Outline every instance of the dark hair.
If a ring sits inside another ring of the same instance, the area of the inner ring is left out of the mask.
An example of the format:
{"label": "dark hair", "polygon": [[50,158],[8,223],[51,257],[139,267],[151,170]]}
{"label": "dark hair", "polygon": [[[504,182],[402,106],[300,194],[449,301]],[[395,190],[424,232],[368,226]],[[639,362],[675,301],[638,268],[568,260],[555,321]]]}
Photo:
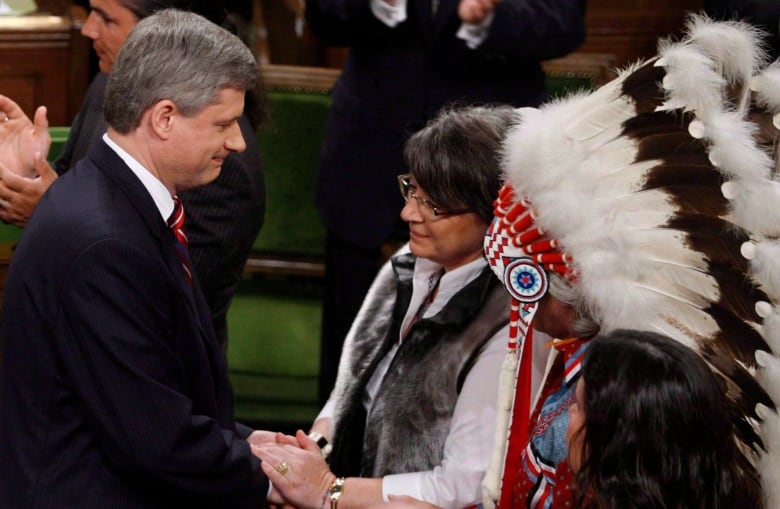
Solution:
{"label": "dark hair", "polygon": [[171,8],[193,12],[199,14],[213,22],[221,26],[225,20],[228,12],[221,6],[221,2],[215,2],[212,0],[120,0],[120,3],[134,14],[139,20],[149,16],[160,10]]}
{"label": "dark hair", "polygon": [[582,429],[582,465],[576,476],[576,507],[582,507],[591,496],[590,506],[605,509],[663,508],[668,509],[756,509],[762,507],[760,483],[757,473],[738,450],[723,387],[701,357],[679,342],[656,333],[630,330],[617,330],[593,339],[584,357],[583,364],[585,424]]}
{"label": "dark hair", "polygon": [[[195,13],[200,15],[237,36],[249,47],[251,47],[249,35],[246,23],[241,17],[234,13],[229,13],[225,8],[222,2],[211,0],[120,0],[121,4],[130,11],[140,20],[145,18],[163,9],[176,9]],[[268,121],[269,115],[265,94],[265,87],[258,68],[258,78],[254,87],[248,90],[245,97],[245,111],[253,128],[257,129]]]}
{"label": "dark hair", "polygon": [[412,135],[405,145],[404,155],[407,166],[418,184],[433,202],[445,209],[471,208],[488,224],[493,218],[493,201],[497,196],[501,181],[499,159],[502,140],[515,119],[515,111],[512,107],[504,105],[472,106],[441,110],[424,128]]}

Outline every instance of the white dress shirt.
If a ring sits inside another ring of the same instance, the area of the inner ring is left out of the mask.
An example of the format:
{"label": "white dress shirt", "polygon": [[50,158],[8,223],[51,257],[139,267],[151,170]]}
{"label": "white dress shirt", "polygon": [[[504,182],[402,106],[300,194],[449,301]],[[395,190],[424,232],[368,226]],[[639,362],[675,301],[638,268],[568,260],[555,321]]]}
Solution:
{"label": "white dress shirt", "polygon": [[[371,10],[375,17],[383,23],[391,28],[406,20],[407,16],[407,0],[396,0],[395,5],[391,5],[385,0],[371,0]],[[457,33],[457,37],[465,41],[467,45],[470,49],[476,49],[486,38],[495,13],[491,12],[482,23],[477,24],[467,23],[462,23]],[[434,14],[439,1],[433,0],[432,2]]]}
{"label": "white dress shirt", "polygon": [[164,221],[167,221],[174,209],[174,202],[170,192],[163,183],[139,162],[122,148],[108,136],[108,133],[104,133],[103,140],[124,162],[137,177],[149,193],[154,201]]}
{"label": "white dress shirt", "polygon": [[[450,430],[445,442],[442,462],[432,470],[419,472],[388,475],[383,478],[383,496],[386,502],[389,494],[413,496],[444,508],[461,508],[481,501],[481,485],[491,454],[494,434],[499,372],[506,353],[508,325],[498,331],[487,343],[466,378],[454,409]],[[441,278],[436,296],[422,317],[432,317],[443,308],[452,296],[477,277],[486,265],[486,260],[481,258],[444,274]],[[404,331],[428,293],[429,279],[440,271],[441,266],[426,259],[418,258],[415,263],[412,298],[400,329]],[[363,402],[367,411],[372,406],[374,397],[401,341],[400,333],[398,341],[378,365],[364,392]],[[331,397],[317,418],[332,418],[335,402]]]}

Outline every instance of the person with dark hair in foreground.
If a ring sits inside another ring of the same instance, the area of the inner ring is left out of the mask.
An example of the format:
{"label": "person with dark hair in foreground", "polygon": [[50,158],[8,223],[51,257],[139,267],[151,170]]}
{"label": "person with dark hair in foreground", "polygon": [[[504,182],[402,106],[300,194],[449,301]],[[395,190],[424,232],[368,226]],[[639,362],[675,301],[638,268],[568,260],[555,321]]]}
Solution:
{"label": "person with dark hair in foreground", "polygon": [[740,463],[734,432],[723,390],[702,357],[679,342],[657,333],[621,329],[593,339],[584,357],[581,377],[577,385],[575,403],[570,407],[567,434],[569,464],[576,473],[576,507],[590,507],[600,509],[651,508],[708,509],[750,507],[760,498],[755,481],[750,479]]}

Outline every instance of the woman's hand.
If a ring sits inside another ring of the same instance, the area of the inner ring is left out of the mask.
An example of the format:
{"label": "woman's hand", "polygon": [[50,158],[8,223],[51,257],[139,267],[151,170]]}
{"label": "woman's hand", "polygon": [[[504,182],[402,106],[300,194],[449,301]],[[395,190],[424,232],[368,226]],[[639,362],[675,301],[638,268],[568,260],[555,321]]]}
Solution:
{"label": "woman's hand", "polygon": [[317,444],[308,438],[304,431],[298,430],[295,437],[297,444],[282,443],[255,445],[251,446],[254,454],[262,460],[261,467],[273,484],[274,489],[269,498],[269,502],[276,504],[290,504],[303,509],[317,509],[321,507],[325,493],[336,477],[330,470],[321,453]]}

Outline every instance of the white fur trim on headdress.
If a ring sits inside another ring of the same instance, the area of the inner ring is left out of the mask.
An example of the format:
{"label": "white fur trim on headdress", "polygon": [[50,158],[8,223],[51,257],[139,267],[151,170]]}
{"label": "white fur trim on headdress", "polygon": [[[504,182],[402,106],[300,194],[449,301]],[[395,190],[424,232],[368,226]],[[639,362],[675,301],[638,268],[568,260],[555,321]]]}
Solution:
{"label": "white fur trim on headdress", "polygon": [[780,138],[780,63],[762,70],[766,59],[759,31],[742,22],[716,23],[703,16],[692,16],[682,41],[661,41],[658,58],[631,66],[599,90],[589,94],[577,94],[534,109],[519,110],[520,119],[507,136],[501,161],[508,186],[534,210],[534,224],[570,256],[577,290],[604,333],[619,328],[651,330],[666,334],[697,351],[726,384],[731,412],[752,426],[742,426],[737,434],[747,459],[761,470],[767,508],[780,508],[780,425],[774,405],[780,401],[780,187],[777,142]]}

